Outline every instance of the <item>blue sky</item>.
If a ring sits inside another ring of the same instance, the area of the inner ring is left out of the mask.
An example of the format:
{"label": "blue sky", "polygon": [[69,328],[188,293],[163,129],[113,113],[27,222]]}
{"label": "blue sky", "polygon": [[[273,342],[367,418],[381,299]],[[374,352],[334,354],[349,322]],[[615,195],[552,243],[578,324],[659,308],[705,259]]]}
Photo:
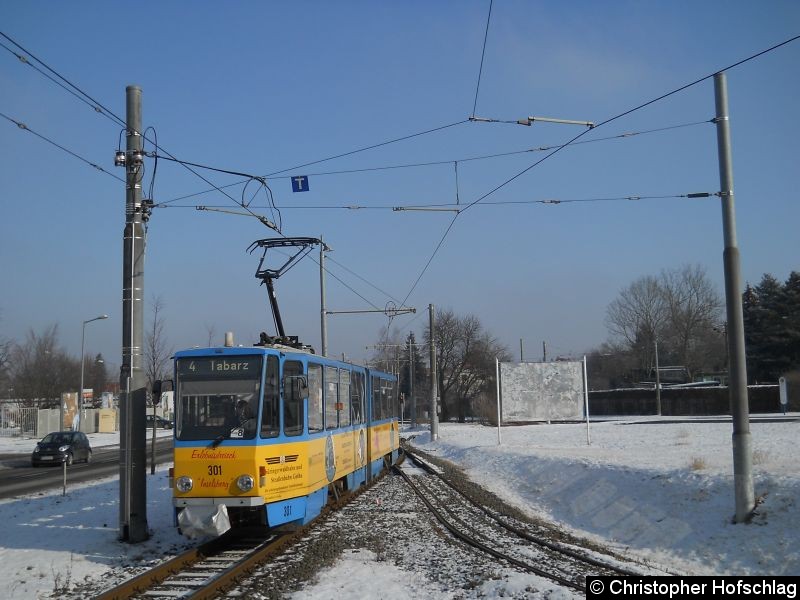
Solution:
{"label": "blue sky", "polygon": [[[321,236],[333,248],[327,281],[329,310],[362,310],[404,300],[453,219],[453,212],[398,212],[378,207],[450,203],[470,204],[546,155],[540,151],[469,162],[463,159],[563,143],[582,131],[580,127],[539,123],[531,127],[470,121],[431,134],[298,169],[291,167],[467,119],[472,114],[489,2],[410,2],[143,2],[130,11],[125,4],[32,2],[0,5],[0,30],[111,110],[124,118],[126,84],[143,88],[143,123],[156,129],[160,146],[180,159],[260,175],[290,169],[269,181],[287,236]],[[421,333],[428,304],[474,315],[515,354],[523,337],[526,359],[539,359],[543,339],[552,354],[580,353],[606,340],[605,307],[634,279],[693,262],[703,265],[722,294],[722,230],[720,200],[676,198],[543,204],[530,201],[677,195],[719,189],[716,132],[708,120],[714,117],[714,84],[709,80],[584,135],[583,141],[679,125],[686,127],[566,148],[461,214],[407,301],[419,314],[395,319],[391,326]],[[796,2],[521,2],[497,0],[493,7],[475,115],[506,121],[536,115],[600,122],[800,33],[800,5]],[[4,290],[0,296],[0,335],[17,339],[57,322],[63,347],[78,356],[82,321],[106,312],[111,318],[87,326],[87,352],[102,352],[110,363],[120,363],[124,185],[2,119],[0,123],[0,260]],[[259,331],[274,332],[264,289],[254,277],[259,257],[245,253],[251,241],[275,235],[253,218],[197,211],[194,205],[236,207],[219,192],[175,201],[210,187],[177,164],[159,161],[153,199],[170,207],[155,210],[148,229],[145,297],[161,296],[169,341],[176,349],[206,343],[209,329],[235,332],[238,343],[256,342]],[[766,271],[783,280],[799,266],[797,185],[800,127],[797,117],[799,40],[728,72],[738,235],[744,281],[757,282]],[[121,177],[124,171],[112,167],[120,129],[0,47],[0,112]],[[317,265],[308,258],[275,284],[287,331],[319,348],[319,278]],[[329,353],[362,361],[388,319],[379,314],[329,316]],[[316,173],[435,161],[443,165],[330,175]],[[293,194],[288,175],[310,175],[310,192]],[[218,186],[242,179],[205,173]],[[272,219],[261,195],[251,206]],[[333,274],[371,302],[371,306],[333,278]],[[239,199],[242,185],[229,192]]]}

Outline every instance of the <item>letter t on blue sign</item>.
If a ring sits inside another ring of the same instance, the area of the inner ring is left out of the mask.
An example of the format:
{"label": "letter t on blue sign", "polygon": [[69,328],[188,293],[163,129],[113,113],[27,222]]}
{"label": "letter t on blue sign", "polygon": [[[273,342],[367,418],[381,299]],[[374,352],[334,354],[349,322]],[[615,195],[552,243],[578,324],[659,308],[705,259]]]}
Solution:
{"label": "letter t on blue sign", "polygon": [[293,192],[304,192],[309,191],[309,184],[307,176],[293,176],[291,179]]}

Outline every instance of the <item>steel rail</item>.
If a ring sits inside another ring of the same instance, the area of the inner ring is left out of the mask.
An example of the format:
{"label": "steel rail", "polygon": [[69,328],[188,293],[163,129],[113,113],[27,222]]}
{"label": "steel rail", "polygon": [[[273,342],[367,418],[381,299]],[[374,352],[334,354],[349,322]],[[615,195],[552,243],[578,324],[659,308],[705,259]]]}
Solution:
{"label": "steel rail", "polygon": [[412,451],[405,448],[405,452],[413,463],[429,473],[435,476],[450,488],[463,497],[474,506],[496,522],[502,527],[524,539],[552,551],[600,568],[607,569],[623,576],[641,576],[641,573],[625,569],[594,558],[559,544],[554,543],[534,535],[510,524],[494,513],[484,505],[482,505],[454,486],[450,482]]}
{"label": "steel rail", "polygon": [[[256,546],[243,557],[213,577],[208,579],[193,590],[187,589],[184,595],[178,597],[196,600],[213,598],[235,586],[253,570],[268,559],[307,534],[315,524],[321,521],[331,513],[340,509],[371,488],[388,473],[388,468],[384,470],[370,482],[356,490],[342,494],[334,492],[332,483],[329,487],[330,491],[328,503],[317,517],[308,524],[290,532],[283,533],[276,539],[268,540]],[[204,560],[221,554],[242,540],[247,531],[232,530],[220,536],[187,551],[97,596],[97,600],[126,600],[140,595],[162,584],[169,579],[187,571]],[[402,453],[398,463],[403,461]]]}
{"label": "steel rail", "polygon": [[486,553],[498,559],[512,564],[522,569],[563,585],[583,592],[587,591],[585,586],[555,574],[551,573],[492,548],[473,537],[461,531],[446,518],[444,514],[435,507],[425,496],[418,486],[412,482],[410,477],[400,469],[395,466],[395,471],[400,474],[403,478],[441,524],[457,538],[465,543]]}

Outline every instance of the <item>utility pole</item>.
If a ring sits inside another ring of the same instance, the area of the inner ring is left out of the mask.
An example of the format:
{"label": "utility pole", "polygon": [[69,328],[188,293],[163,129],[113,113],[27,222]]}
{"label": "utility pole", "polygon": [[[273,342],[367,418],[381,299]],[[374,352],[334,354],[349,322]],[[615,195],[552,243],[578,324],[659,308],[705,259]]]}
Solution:
{"label": "utility pole", "polygon": [[724,268],[729,364],[729,393],[733,425],[732,439],[735,495],[735,522],[740,523],[748,519],[755,505],[752,475],[752,443],[749,425],[749,408],[744,338],[743,315],[741,292],[740,257],[736,239],[735,210],[726,77],[724,71],[714,74],[715,101],[720,183],[720,194],[722,207],[724,246],[723,258]]}
{"label": "utility pole", "polygon": [[524,339],[520,338],[520,362],[523,362],[523,340]]}
{"label": "utility pole", "polygon": [[409,342],[408,346],[409,350],[409,389],[410,417],[412,428],[416,426],[416,401],[414,395],[414,387],[413,383],[414,375],[414,365],[413,346],[409,335]]}
{"label": "utility pole", "polygon": [[546,345],[546,341],[544,341],[542,342],[543,352],[543,362],[547,362]]}
{"label": "utility pole", "polygon": [[430,429],[432,441],[438,440],[438,416],[437,412],[438,390],[438,376],[436,362],[435,335],[435,310],[433,304],[429,304],[430,349],[431,392],[430,405]]}
{"label": "utility pole", "polygon": [[126,153],[118,163],[126,166],[126,196],[123,265],[123,299],[122,364],[120,376],[120,518],[119,531],[121,540],[133,543],[141,542],[149,538],[146,511],[146,448],[145,413],[146,395],[142,356],[143,342],[143,304],[145,239],[142,202],[143,152],[141,105],[141,88],[131,85],[126,88]]}
{"label": "utility pole", "polygon": [[661,407],[661,398],[660,377],[660,373],[658,351],[658,338],[655,336],[654,341],[655,356],[656,394],[656,407],[657,415],[661,416],[662,412]]}
{"label": "utility pole", "polygon": [[320,236],[320,256],[319,260],[320,270],[320,280],[321,312],[321,356],[327,356],[328,347],[327,338],[327,315],[326,302],[324,257],[324,253],[327,247],[324,243],[322,236]]}

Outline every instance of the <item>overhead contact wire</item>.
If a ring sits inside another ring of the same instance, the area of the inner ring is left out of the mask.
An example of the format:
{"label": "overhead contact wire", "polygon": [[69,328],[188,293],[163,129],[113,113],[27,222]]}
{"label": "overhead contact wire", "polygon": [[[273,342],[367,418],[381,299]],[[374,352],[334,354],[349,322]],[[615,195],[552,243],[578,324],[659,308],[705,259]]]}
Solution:
{"label": "overhead contact wire", "polygon": [[694,81],[616,115],[597,124],[594,128],[588,129],[573,137],[565,144],[557,148],[542,158],[477,199],[470,203],[460,212],[456,214],[439,243],[406,297],[406,300],[417,286],[422,276],[427,270],[431,262],[438,252],[452,228],[457,218],[464,212],[499,190],[570,145],[591,131],[598,128],[687,89],[713,77],[716,73],[730,70],[775,50],[794,41],[800,39],[800,34],[732,64]]}
{"label": "overhead contact wire", "polygon": [[20,129],[27,131],[39,138],[56,147],[92,167],[114,178],[125,184],[125,180],[104,169],[98,165],[72,151],[41,134],[33,130],[24,123],[16,120],[0,112],[0,116],[14,124]]}
{"label": "overhead contact wire", "polygon": [[493,0],[490,0],[490,5],[486,25],[479,70],[474,102],[473,106],[472,117],[475,117],[476,110],[479,91],[486,48],[490,23],[492,8],[493,4]]}

